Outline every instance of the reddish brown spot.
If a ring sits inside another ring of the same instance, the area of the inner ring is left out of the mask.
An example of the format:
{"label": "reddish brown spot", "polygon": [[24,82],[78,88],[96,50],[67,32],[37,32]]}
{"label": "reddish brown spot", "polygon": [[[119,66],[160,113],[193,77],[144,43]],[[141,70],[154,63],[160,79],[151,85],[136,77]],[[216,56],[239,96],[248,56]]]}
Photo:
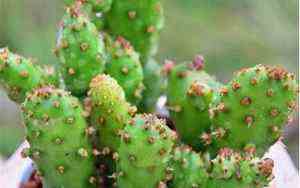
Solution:
{"label": "reddish brown spot", "polygon": [[89,47],[90,46],[86,43],[82,43],[81,45],[80,43],[80,48],[82,52],[85,52]]}
{"label": "reddish brown spot", "polygon": [[277,117],[279,114],[279,110],[277,108],[273,108],[272,110],[271,108],[270,115],[273,117]]}
{"label": "reddish brown spot", "polygon": [[154,144],[155,140],[155,138],[153,137],[149,137],[148,140],[149,145],[150,144]]}
{"label": "reddish brown spot", "polygon": [[218,104],[217,109],[219,112],[227,112],[228,110],[228,108],[226,107],[224,102],[222,102]]}
{"label": "reddish brown spot", "polygon": [[257,85],[257,81],[258,82],[256,78],[252,78],[250,81],[250,84],[254,86]]}
{"label": "reddish brown spot", "polygon": [[233,155],[233,150],[229,148],[223,148],[219,150],[218,155],[224,158],[227,158]]}
{"label": "reddish brown spot", "polygon": [[193,82],[188,91],[187,94],[191,96],[192,95],[199,96],[203,96],[204,94],[204,87],[197,82]]}
{"label": "reddish brown spot", "polygon": [[252,125],[254,121],[254,117],[250,115],[246,115],[248,116],[245,116],[244,121],[248,126],[251,126]]}
{"label": "reddish brown spot", "polygon": [[272,97],[274,94],[273,90],[272,89],[268,89],[266,94],[268,97]]}
{"label": "reddish brown spot", "polygon": [[154,26],[149,26],[147,29],[147,33],[154,33],[156,30]]}
{"label": "reddish brown spot", "polygon": [[235,91],[239,89],[241,87],[239,83],[235,82],[233,82],[232,85],[232,89]]}
{"label": "reddish brown spot", "polygon": [[69,68],[68,71],[69,76],[70,75],[74,75],[75,74],[75,70],[73,68]]}
{"label": "reddish brown spot", "polygon": [[244,97],[240,102],[241,105],[247,106],[251,104],[252,102],[252,101],[250,97]]}
{"label": "reddish brown spot", "polygon": [[253,155],[256,153],[256,147],[253,145],[248,145],[244,147],[244,151],[248,154]]}
{"label": "reddish brown spot", "polygon": [[271,176],[273,171],[274,165],[274,161],[272,159],[266,158],[268,159],[263,159],[259,164],[258,166],[259,170],[262,174],[263,175],[266,177],[267,177]]}
{"label": "reddish brown spot", "polygon": [[24,70],[20,72],[20,76],[24,78],[27,78],[29,74],[27,71]]}
{"label": "reddish brown spot", "polygon": [[226,88],[222,88],[221,87],[220,92],[222,96],[227,96],[228,94],[228,89]]}
{"label": "reddish brown spot", "polygon": [[128,16],[130,19],[134,19],[136,16],[136,11],[130,11],[128,12]]}
{"label": "reddish brown spot", "polygon": [[267,67],[267,69],[268,73],[267,73],[269,78],[275,80],[281,80],[285,78],[287,78],[285,77],[289,74],[288,73],[284,68],[280,67]]}
{"label": "reddish brown spot", "polygon": [[205,145],[207,145],[211,144],[212,140],[212,139],[211,135],[207,133],[203,133],[200,137],[200,138]]}

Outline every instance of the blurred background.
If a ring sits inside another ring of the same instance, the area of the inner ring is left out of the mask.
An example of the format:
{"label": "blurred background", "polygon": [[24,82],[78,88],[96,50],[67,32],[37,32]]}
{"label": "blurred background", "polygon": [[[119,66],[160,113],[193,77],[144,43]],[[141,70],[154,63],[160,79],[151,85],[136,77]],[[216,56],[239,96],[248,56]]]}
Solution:
{"label": "blurred background", "polygon": [[[165,28],[161,36],[161,44],[157,59],[162,63],[166,58],[179,62],[190,60],[198,53],[205,55],[208,72],[215,75],[224,82],[229,79],[234,71],[242,67],[258,64],[270,64],[283,65],[298,76],[298,27],[298,0],[200,0],[163,0],[166,18]],[[7,46],[14,51],[28,57],[34,57],[42,64],[53,64],[58,63],[51,50],[55,45],[57,25],[63,13],[62,0],[0,0],[0,48]],[[9,100],[0,87],[0,158],[8,157],[24,139],[24,131],[18,107]],[[286,142],[289,152],[298,168],[298,162],[299,152],[298,148],[299,142],[298,118],[295,114],[295,119],[287,128],[285,132]]]}

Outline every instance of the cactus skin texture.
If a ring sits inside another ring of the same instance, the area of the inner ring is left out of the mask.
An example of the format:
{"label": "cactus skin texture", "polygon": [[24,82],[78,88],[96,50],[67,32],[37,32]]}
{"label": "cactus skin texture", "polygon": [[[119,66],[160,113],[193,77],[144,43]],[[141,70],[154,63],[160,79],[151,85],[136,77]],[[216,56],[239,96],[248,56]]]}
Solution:
{"label": "cactus skin texture", "polygon": [[119,160],[117,161],[118,175],[117,185],[121,188],[134,188],[138,187],[151,188],[156,188],[159,184],[163,184],[166,173],[168,162],[171,156],[171,151],[176,139],[176,134],[166,126],[164,121],[159,120],[155,115],[137,115],[125,128],[122,134],[122,140],[118,150],[119,156]]}
{"label": "cactus skin texture", "polygon": [[121,131],[126,125],[131,118],[131,115],[134,115],[136,108],[131,106],[126,102],[125,95],[124,91],[112,77],[103,74],[97,76],[91,81],[90,88],[88,95],[91,104],[91,108],[90,119],[91,125],[95,125],[98,130],[99,134],[99,143],[101,147],[109,147],[111,150],[116,151],[120,143],[120,139],[119,135]]}
{"label": "cactus skin texture", "polygon": [[74,95],[79,96],[84,95],[88,88],[90,82],[93,77],[103,72],[105,68],[105,51],[104,42],[102,38],[100,37],[94,24],[89,21],[87,17],[82,14],[81,13],[78,7],[67,8],[67,14],[64,18],[62,23],[62,27],[58,39],[57,44],[57,48],[55,51],[59,58],[61,62],[61,71],[67,87]]}
{"label": "cactus skin texture", "polygon": [[205,143],[200,142],[200,135],[205,131],[210,130],[211,126],[211,122],[209,116],[209,108],[210,104],[214,98],[214,94],[220,84],[217,82],[205,72],[203,71],[201,66],[198,66],[199,60],[195,59],[192,65],[188,64],[180,64],[174,67],[165,68],[169,73],[167,91],[167,104],[170,111],[170,116],[175,122],[176,129],[183,142],[192,146],[197,150],[204,147]]}
{"label": "cactus skin texture", "polygon": [[143,69],[139,59],[139,55],[135,52],[133,48],[128,41],[121,37],[117,37],[117,40],[111,41],[108,37],[106,41],[107,50],[110,54],[107,62],[105,72],[117,80],[118,84],[124,89],[126,98],[130,103],[134,104],[138,104],[141,100],[142,96],[142,92],[144,88],[143,81]]}
{"label": "cactus skin texture", "polygon": [[243,188],[262,188],[268,185],[273,178],[272,172],[273,170],[274,164],[273,160],[269,159],[260,159],[253,157],[242,157],[239,153],[234,153],[229,149],[225,148],[220,150],[219,155],[215,159],[211,160],[211,165],[212,163],[211,169],[210,178],[207,184],[206,188],[219,188],[221,184],[223,188],[230,188],[234,187]]}
{"label": "cactus skin texture", "polygon": [[144,82],[145,88],[142,95],[142,101],[140,105],[139,104],[139,109],[143,111],[144,112],[154,112],[155,110],[156,104],[158,99],[162,92],[162,88],[164,81],[162,77],[161,72],[162,68],[159,63],[158,63],[152,58],[144,65],[143,69],[144,77]]}
{"label": "cactus skin texture", "polygon": [[136,0],[114,0],[111,9],[105,16],[107,20],[108,32],[116,36],[122,36],[128,40],[134,47],[136,51],[140,53],[142,64],[146,63],[149,57],[155,54],[158,44],[159,33],[163,27],[164,18],[163,15],[163,9],[160,0],[142,0],[144,1]]}
{"label": "cactus skin texture", "polygon": [[294,76],[282,68],[280,67],[258,65],[252,68],[243,69],[237,73],[230,83],[220,90],[220,101],[216,103],[212,109],[213,121],[215,128],[220,128],[225,130],[225,136],[218,142],[219,148],[228,147],[239,150],[252,150],[256,148],[257,155],[262,155],[281,135],[284,126],[296,105],[297,89],[297,83]]}
{"label": "cactus skin texture", "polygon": [[207,183],[209,177],[207,171],[205,162],[200,155],[193,151],[191,150],[193,149],[188,146],[179,146],[173,151],[172,168],[173,175],[172,176],[172,182],[170,186],[170,188],[184,188],[182,187],[191,188],[198,188],[204,187]]}
{"label": "cactus skin texture", "polygon": [[86,132],[87,125],[83,116],[82,115],[83,111],[78,100],[70,95],[65,91],[48,86],[44,86],[35,90],[30,94],[28,96],[22,107],[27,133],[27,139],[29,142],[31,147],[27,153],[36,163],[43,177],[46,187],[69,187],[80,188],[95,187],[95,178],[93,177],[94,167],[94,161],[92,153],[92,149],[87,137]]}
{"label": "cactus skin texture", "polygon": [[35,64],[31,60],[10,52],[8,48],[0,49],[0,81],[1,83],[7,91],[10,99],[18,103],[25,101],[26,93],[31,91],[31,90],[40,86],[44,84],[50,84],[57,85],[59,81],[55,77],[55,69],[51,72],[44,70],[39,66]]}

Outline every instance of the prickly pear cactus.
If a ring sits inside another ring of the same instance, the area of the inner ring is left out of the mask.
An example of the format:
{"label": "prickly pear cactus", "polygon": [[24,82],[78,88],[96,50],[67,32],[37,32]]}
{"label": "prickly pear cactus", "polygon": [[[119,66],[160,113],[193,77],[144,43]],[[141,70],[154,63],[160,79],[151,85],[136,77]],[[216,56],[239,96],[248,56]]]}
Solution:
{"label": "prickly pear cactus", "polygon": [[243,188],[262,188],[268,185],[268,184],[273,178],[272,171],[274,164],[271,159],[264,159],[260,160],[260,159],[248,156],[249,157],[242,157],[239,153],[234,153],[229,149],[222,149],[217,157],[211,161],[211,165],[212,163],[210,178],[207,184],[206,188],[219,188],[221,184],[223,188],[230,188],[234,187]]}
{"label": "prickly pear cactus", "polygon": [[220,85],[216,80],[202,70],[204,65],[202,57],[197,56],[192,64],[187,63],[178,65],[174,67],[169,64],[165,64],[170,68],[165,68],[169,73],[167,91],[167,104],[170,111],[170,116],[175,122],[176,129],[184,142],[191,145],[196,148],[204,147],[205,143],[200,142],[200,136],[205,131],[210,130],[211,125],[211,121],[209,117],[209,108],[211,103],[214,99],[214,94]]}
{"label": "prickly pear cactus", "polygon": [[143,81],[143,69],[140,62],[139,55],[134,50],[130,43],[123,38],[119,36],[113,42],[107,37],[106,43],[107,43],[106,47],[109,54],[109,57],[107,63],[105,72],[117,80],[118,84],[123,88],[125,92],[126,98],[130,103],[134,104],[138,104],[142,97],[142,93],[144,88]]}
{"label": "prickly pear cactus", "polygon": [[97,76],[91,81],[90,88],[88,95],[90,102],[91,107],[88,107],[91,109],[90,116],[90,120],[91,124],[96,126],[99,131],[99,145],[103,147],[108,147],[112,150],[116,151],[119,146],[120,142],[120,136],[121,131],[129,121],[132,115],[134,115],[136,108],[131,106],[127,103],[125,98],[125,94],[122,88],[118,84],[116,80],[107,75],[102,74]]}
{"label": "prickly pear cactus", "polygon": [[252,150],[256,148],[257,154],[262,155],[282,134],[283,128],[296,105],[297,92],[297,84],[295,78],[295,76],[289,73],[284,69],[280,67],[258,65],[252,68],[243,69],[236,74],[230,83],[228,83],[225,87],[221,88],[219,93],[220,97],[220,101],[216,102],[211,110],[213,123],[216,129],[217,127],[225,130],[224,138],[218,142],[219,148],[224,147],[229,147],[237,149],[241,149]]}
{"label": "prickly pear cactus", "polygon": [[103,38],[99,35],[97,30],[95,26],[84,14],[80,12],[80,8],[76,6],[69,8],[67,8],[67,12],[63,20],[57,42],[57,47],[55,50],[56,55],[58,56],[61,62],[61,71],[67,87],[74,95],[79,96],[84,95],[88,88],[90,82],[92,78],[98,74],[103,72],[105,68],[105,48]]}
{"label": "prickly pear cactus", "polygon": [[20,103],[24,101],[27,92],[29,92],[33,89],[38,87],[43,84],[50,84],[57,85],[58,83],[57,77],[54,69],[51,73],[45,69],[44,71],[40,66],[33,63],[33,60],[31,60],[10,52],[8,48],[4,48],[0,50],[0,82],[8,92],[8,96],[14,101]]}
{"label": "prickly pear cactus", "polygon": [[159,120],[155,115],[138,115],[126,126],[122,134],[122,141],[118,150],[119,156],[117,163],[118,172],[117,173],[118,178],[117,181],[118,187],[123,188],[135,188],[139,187],[152,188],[156,188],[160,184],[162,184],[165,178],[168,162],[170,160],[172,148],[176,139],[175,133],[168,128],[163,121]]}
{"label": "prickly pear cactus", "polygon": [[139,109],[143,111],[144,112],[148,112],[148,113],[156,111],[155,110],[156,104],[158,99],[162,93],[163,88],[162,87],[164,82],[163,78],[161,74],[162,68],[159,63],[152,58],[144,65],[143,69],[144,77],[144,84],[145,88],[142,94],[142,100],[140,106],[139,104]]}
{"label": "prickly pear cactus", "polygon": [[[187,146],[180,146],[176,148],[175,148],[173,152],[173,157],[171,161],[171,166],[172,182],[170,186],[172,188],[178,188],[189,187],[194,188],[199,187],[205,187],[207,183],[209,176],[207,170],[208,163],[197,153],[193,151],[191,147]],[[206,162],[207,164],[204,163]]]}
{"label": "prickly pear cactus", "polygon": [[27,133],[27,137],[26,137],[30,144],[30,149],[22,153],[29,155],[37,164],[42,176],[46,187],[76,187],[80,188],[95,187],[94,166],[94,160],[91,152],[92,148],[88,140],[86,133],[87,123],[82,115],[83,111],[79,102],[77,99],[71,96],[66,92],[49,86],[45,86],[34,90],[27,98],[22,107]]}
{"label": "prickly pear cactus", "polygon": [[141,55],[141,59],[143,63],[147,62],[148,58],[156,52],[159,35],[160,32],[163,27],[164,18],[163,15],[163,9],[160,0],[142,0],[144,1],[136,0],[114,0],[111,9],[105,16],[107,20],[107,26],[109,33],[110,33],[116,36],[120,35],[127,39]]}

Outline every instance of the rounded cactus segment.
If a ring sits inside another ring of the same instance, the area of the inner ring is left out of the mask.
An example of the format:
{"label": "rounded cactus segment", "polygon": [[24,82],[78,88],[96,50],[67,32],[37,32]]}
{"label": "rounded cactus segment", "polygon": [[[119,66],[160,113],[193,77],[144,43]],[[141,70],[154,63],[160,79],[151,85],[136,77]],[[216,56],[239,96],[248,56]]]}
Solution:
{"label": "rounded cactus segment", "polygon": [[74,95],[79,96],[84,95],[88,88],[90,82],[92,78],[98,74],[103,72],[105,68],[105,51],[104,42],[93,23],[91,23],[87,17],[81,13],[78,7],[73,7],[71,8],[67,8],[67,13],[64,18],[62,23],[61,28],[57,42],[57,47],[55,51],[59,58],[61,62],[61,71],[67,87]]}
{"label": "rounded cactus segment", "polygon": [[182,146],[175,148],[172,160],[171,159],[172,167],[172,182],[170,187],[173,188],[181,188],[185,187],[196,188],[205,187],[207,183],[209,177],[207,171],[207,165],[200,155],[193,151],[191,150],[193,149],[188,146]]}
{"label": "rounded cactus segment", "polygon": [[200,135],[205,131],[210,130],[211,126],[211,122],[209,116],[209,110],[210,104],[214,99],[216,90],[221,85],[199,67],[198,61],[194,61],[193,64],[180,64],[174,67],[167,65],[169,67],[167,71],[169,73],[167,91],[167,104],[170,111],[171,119],[172,117],[175,122],[176,129],[184,142],[191,145],[196,149],[203,148],[205,143],[200,142]]}
{"label": "rounded cactus segment", "polygon": [[272,172],[274,165],[273,161],[270,159],[263,159],[261,160],[257,158],[251,157],[243,157],[237,153],[233,153],[231,149],[223,148],[217,157],[211,161],[211,169],[210,178],[207,184],[206,188],[219,188],[221,184],[223,188],[229,188],[233,187],[246,188],[262,188],[267,186],[273,178]]}
{"label": "rounded cactus segment", "polygon": [[142,97],[142,92],[144,88],[143,81],[143,70],[139,59],[139,55],[135,52],[133,48],[128,41],[121,37],[117,37],[116,40],[112,41],[107,36],[107,49],[109,56],[106,66],[106,70],[105,72],[117,80],[118,84],[123,88],[125,92],[126,98],[130,103],[134,104],[138,104]]}
{"label": "rounded cactus segment", "polygon": [[284,126],[295,107],[297,94],[297,84],[295,78],[296,77],[280,67],[259,65],[252,68],[244,69],[237,73],[230,83],[229,83],[219,91],[220,101],[216,102],[211,110],[213,123],[215,128],[221,128],[225,130],[224,138],[218,142],[219,148],[225,147],[229,147],[237,150],[242,149],[248,150],[250,145],[252,145],[252,152],[255,147],[258,155],[262,155],[280,136]]}
{"label": "rounded cactus segment", "polygon": [[145,90],[143,91],[142,98],[143,96],[142,101],[139,109],[143,111],[144,112],[154,112],[155,110],[156,104],[158,99],[162,93],[163,84],[164,82],[163,78],[161,74],[162,68],[158,62],[157,62],[152,58],[145,64],[143,68]]}
{"label": "rounded cactus segment", "polygon": [[168,162],[171,156],[171,151],[176,139],[175,133],[166,126],[164,121],[160,120],[155,115],[138,115],[126,126],[122,134],[122,140],[118,150],[119,156],[119,160],[117,161],[118,175],[118,179],[117,183],[119,187],[133,188],[137,187],[154,188],[158,187],[158,185],[164,181]]}
{"label": "rounded cactus segment", "polygon": [[132,114],[133,116],[137,108],[131,106],[126,102],[125,95],[124,91],[112,77],[103,74],[97,76],[91,81],[90,85],[90,89],[88,95],[90,101],[91,107],[90,120],[92,125],[95,125],[98,130],[99,134],[99,145],[102,147],[108,147],[115,152],[119,146],[120,142],[120,134],[123,129],[130,119]]}
{"label": "rounded cactus segment", "polygon": [[29,156],[35,161],[42,175],[46,187],[76,187],[80,188],[95,187],[93,179],[96,178],[93,176],[94,168],[94,161],[92,153],[92,149],[87,137],[86,132],[87,125],[83,116],[82,115],[83,111],[78,100],[70,95],[65,91],[48,86],[44,86],[35,90],[30,94],[28,96],[22,107],[23,117],[25,122],[27,133],[27,137],[26,137],[30,144]]}
{"label": "rounded cactus segment", "polygon": [[10,52],[8,48],[2,48],[0,51],[0,82],[8,92],[8,96],[14,101],[20,103],[24,101],[26,96],[26,93],[31,91],[36,88],[44,84],[50,84],[57,85],[58,81],[55,75],[56,75],[54,68],[50,74],[49,70],[44,70],[39,66],[33,63],[33,61],[31,60]]}
{"label": "rounded cactus segment", "polygon": [[156,52],[157,45],[160,32],[163,26],[163,9],[160,0],[146,0],[142,1],[138,0],[114,0],[111,9],[105,16],[107,19],[108,29],[110,33],[116,36],[122,36],[128,40],[141,55],[141,59],[143,63],[147,62],[148,58]]}

